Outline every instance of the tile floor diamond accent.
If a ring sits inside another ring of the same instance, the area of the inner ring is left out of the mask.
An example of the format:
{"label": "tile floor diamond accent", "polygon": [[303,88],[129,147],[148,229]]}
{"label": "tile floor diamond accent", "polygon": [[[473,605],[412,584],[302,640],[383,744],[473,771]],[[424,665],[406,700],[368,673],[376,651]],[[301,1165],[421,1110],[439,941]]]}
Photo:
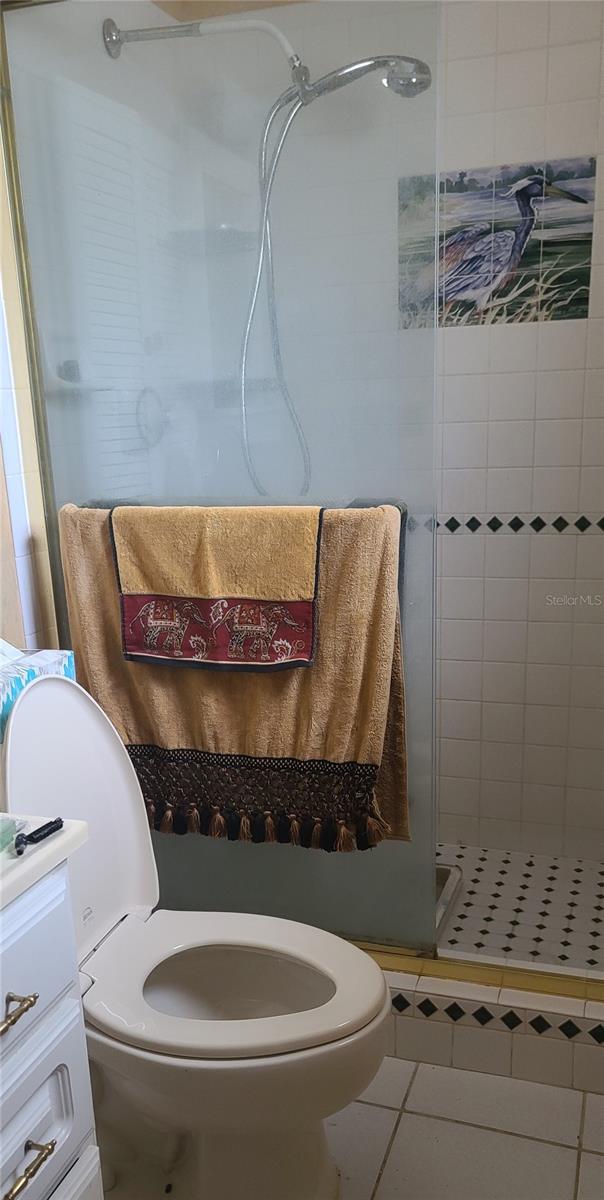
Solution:
{"label": "tile floor diamond accent", "polygon": [[445,1012],[453,1021],[458,1022],[465,1014],[465,1010],[456,1002],[454,1002],[445,1008]]}
{"label": "tile floor diamond accent", "polygon": [[536,1032],[536,1033],[541,1035],[551,1029],[551,1024],[541,1015],[539,1015],[532,1019],[531,1019],[529,1023]]}
{"label": "tile floor diamond accent", "polygon": [[570,1019],[561,1024],[559,1027],[560,1030],[568,1040],[571,1040],[579,1034],[580,1028]]}
{"label": "tile floor diamond accent", "polygon": [[399,1013],[403,1013],[411,1006],[411,1002],[402,994],[397,994],[392,999],[392,1004]]}
{"label": "tile floor diamond accent", "polygon": [[493,1020],[493,1015],[486,1007],[482,1006],[473,1012],[473,1015],[476,1021],[483,1027]]}
{"label": "tile floor diamond accent", "polygon": [[433,1016],[438,1010],[437,1006],[427,997],[425,999],[418,1003],[417,1007],[422,1014],[427,1018]]}
{"label": "tile floor diamond accent", "polygon": [[[523,964],[542,971],[551,965],[570,974],[604,971],[604,914],[603,894],[604,864],[585,860],[569,859],[461,845],[440,845],[437,854],[438,862],[454,864],[462,868],[464,884],[439,941],[439,957]],[[598,1043],[599,1032],[592,1039]]]}
{"label": "tile floor diamond accent", "polygon": [[509,1030],[512,1031],[522,1024],[522,1020],[515,1011],[510,1011],[501,1017],[502,1022],[506,1025]]}

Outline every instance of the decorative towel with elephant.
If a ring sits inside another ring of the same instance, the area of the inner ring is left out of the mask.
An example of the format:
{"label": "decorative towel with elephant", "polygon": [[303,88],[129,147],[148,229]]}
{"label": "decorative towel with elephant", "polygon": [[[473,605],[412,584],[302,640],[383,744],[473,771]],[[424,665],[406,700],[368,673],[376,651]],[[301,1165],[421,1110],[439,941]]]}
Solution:
{"label": "decorative towel with elephant", "polygon": [[[371,848],[386,837],[409,840],[403,676],[398,598],[399,548],[406,510],[386,504],[368,508],[322,510],[310,507],[86,509],[67,504],[59,514],[63,566],[77,678],[107,713],[124,741],[140,781],[151,825],[158,831],[344,851]],[[171,669],[176,665],[214,667],[204,670]]]}
{"label": "decorative towel with elephant", "polygon": [[316,625],[315,616],[322,515],[319,507],[238,508],[142,507],[128,506],[113,509],[109,517],[118,587],[120,594],[123,654],[128,659],[141,662],[164,661],[207,669],[257,671],[310,666],[314,658]]}

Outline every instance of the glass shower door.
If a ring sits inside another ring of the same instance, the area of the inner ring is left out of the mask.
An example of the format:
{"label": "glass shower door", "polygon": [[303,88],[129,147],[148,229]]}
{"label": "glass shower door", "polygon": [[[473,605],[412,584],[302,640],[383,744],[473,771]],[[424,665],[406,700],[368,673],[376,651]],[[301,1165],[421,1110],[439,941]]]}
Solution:
{"label": "glass shower door", "polygon": [[[270,105],[289,82],[287,66],[271,41],[254,34],[130,45],[115,62],[106,55],[99,32],[107,16],[123,27],[170,22],[152,3],[51,4],[5,14],[31,272],[40,342],[55,502],[110,505],[116,503],[260,503],[242,453],[239,366],[241,342],[256,259],[259,212],[257,157],[261,128]],[[392,94],[374,74],[311,105],[296,118],[279,164],[272,201],[277,310],[286,380],[308,442],[312,473],[307,502],[342,507],[359,500],[400,500],[408,505],[403,617],[412,843],[387,842],[373,853],[337,856],[264,845],[254,847],[193,837],[154,837],[164,906],[258,911],[283,915],[377,942],[430,947],[434,943],[433,596],[434,324],[430,313],[423,328],[404,328],[399,311],[399,179],[435,175],[436,86],[412,101]],[[437,6],[431,3],[319,2],[261,11],[285,32],[315,76],[366,55],[400,52],[436,64]],[[276,377],[264,291],[251,338],[248,379],[249,435],[254,464],[271,503],[299,503],[304,465]],[[421,268],[432,281],[436,218],[427,204]]]}

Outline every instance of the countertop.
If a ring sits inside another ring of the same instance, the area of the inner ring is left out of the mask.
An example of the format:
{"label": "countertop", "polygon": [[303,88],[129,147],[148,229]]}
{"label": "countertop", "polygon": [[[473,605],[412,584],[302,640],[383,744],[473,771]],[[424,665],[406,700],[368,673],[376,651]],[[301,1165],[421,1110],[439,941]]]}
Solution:
{"label": "countertop", "polygon": [[[16,899],[31,886],[65,860],[87,840],[88,832],[87,822],[76,820],[65,820],[63,828],[37,845],[29,845],[22,856],[17,857],[11,849],[7,848],[0,853],[0,910]],[[28,832],[46,823],[47,817],[42,818],[33,816],[21,818],[28,823]]]}

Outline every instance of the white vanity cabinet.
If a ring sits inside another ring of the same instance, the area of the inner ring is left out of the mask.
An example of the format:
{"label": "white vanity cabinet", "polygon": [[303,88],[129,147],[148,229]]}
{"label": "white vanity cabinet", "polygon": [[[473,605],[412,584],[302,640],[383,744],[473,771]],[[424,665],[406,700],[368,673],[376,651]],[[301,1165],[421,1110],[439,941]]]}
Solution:
{"label": "white vanity cabinet", "polygon": [[0,1200],[92,1200],[103,1200],[98,1153],[95,1141],[94,1122],[69,885],[67,857],[86,838],[86,825],[80,822],[66,822],[65,829],[47,841],[27,849],[21,860],[3,852],[0,865]]}

